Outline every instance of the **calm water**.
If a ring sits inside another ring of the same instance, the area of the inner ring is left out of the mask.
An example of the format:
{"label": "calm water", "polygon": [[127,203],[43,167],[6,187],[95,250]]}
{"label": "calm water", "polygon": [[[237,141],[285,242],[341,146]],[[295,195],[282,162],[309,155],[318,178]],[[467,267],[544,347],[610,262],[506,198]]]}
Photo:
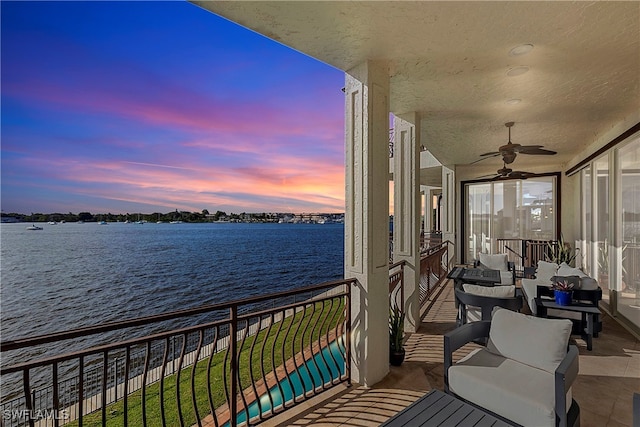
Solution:
{"label": "calm water", "polygon": [[1,340],[57,331],[109,321],[142,316],[284,290],[341,278],[343,273],[343,226],[339,224],[316,225],[304,224],[135,224],[113,223],[108,225],[67,223],[56,225],[38,224],[45,228],[41,231],[26,231],[27,224],[1,224]]}

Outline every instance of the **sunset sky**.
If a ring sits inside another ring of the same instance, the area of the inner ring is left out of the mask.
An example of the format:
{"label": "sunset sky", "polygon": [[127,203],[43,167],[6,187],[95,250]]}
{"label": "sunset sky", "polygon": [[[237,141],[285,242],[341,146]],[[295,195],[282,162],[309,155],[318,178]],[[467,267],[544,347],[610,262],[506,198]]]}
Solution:
{"label": "sunset sky", "polygon": [[344,96],[344,73],[242,28],[187,2],[17,2],[1,1],[1,121],[1,193],[2,211],[22,213],[79,212],[105,213],[193,211],[258,212],[344,212]]}

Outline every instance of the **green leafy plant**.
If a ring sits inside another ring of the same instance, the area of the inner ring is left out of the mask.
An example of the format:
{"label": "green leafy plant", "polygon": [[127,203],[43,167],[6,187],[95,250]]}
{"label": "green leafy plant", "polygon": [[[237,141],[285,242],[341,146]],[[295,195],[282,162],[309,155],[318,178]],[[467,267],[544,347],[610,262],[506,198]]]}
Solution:
{"label": "green leafy plant", "polygon": [[[605,275],[605,276],[609,274],[609,248],[608,239],[605,238],[601,245],[598,245],[598,271],[600,275]],[[628,245],[626,243],[622,248],[622,274],[626,277],[627,272],[623,262],[626,260],[626,250]]]}
{"label": "green leafy plant", "polygon": [[398,352],[403,350],[404,333],[404,328],[405,314],[397,305],[390,308],[389,323],[390,351],[394,352]]}
{"label": "green leafy plant", "polygon": [[557,264],[565,263],[568,265],[574,266],[572,264],[576,258],[578,249],[573,249],[569,243],[564,241],[562,233],[557,243],[548,242],[547,253],[545,254],[547,261],[556,263]]}
{"label": "green leafy plant", "polygon": [[599,248],[598,255],[598,272],[602,275],[608,275],[609,271],[609,259],[608,250],[609,246],[606,238],[603,243]]}

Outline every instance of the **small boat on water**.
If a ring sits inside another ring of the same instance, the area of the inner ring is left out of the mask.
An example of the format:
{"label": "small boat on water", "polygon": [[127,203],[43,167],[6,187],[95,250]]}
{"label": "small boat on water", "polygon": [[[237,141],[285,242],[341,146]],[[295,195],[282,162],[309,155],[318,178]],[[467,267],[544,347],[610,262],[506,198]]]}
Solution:
{"label": "small boat on water", "polygon": [[99,221],[98,224],[101,225],[107,225],[109,224],[105,221]]}
{"label": "small boat on water", "polygon": [[32,226],[30,226],[26,227],[26,230],[32,231],[39,230],[43,230],[43,227],[36,226],[34,223]]}

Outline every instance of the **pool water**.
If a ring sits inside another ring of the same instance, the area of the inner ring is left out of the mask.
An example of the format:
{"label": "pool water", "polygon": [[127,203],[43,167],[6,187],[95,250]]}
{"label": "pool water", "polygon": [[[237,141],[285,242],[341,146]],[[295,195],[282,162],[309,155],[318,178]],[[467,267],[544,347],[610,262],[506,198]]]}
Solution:
{"label": "pool water", "polygon": [[[345,349],[342,337],[332,342],[320,352],[314,355],[312,359],[308,360],[287,378],[283,378],[266,393],[248,406],[249,419],[257,416],[261,413],[269,413],[273,407],[281,406],[284,402],[291,401],[294,396],[302,396],[306,392],[311,391],[343,375],[345,367],[344,359]],[[238,425],[246,422],[247,411],[242,411],[237,416]],[[231,423],[227,422],[224,426],[228,427]]]}

